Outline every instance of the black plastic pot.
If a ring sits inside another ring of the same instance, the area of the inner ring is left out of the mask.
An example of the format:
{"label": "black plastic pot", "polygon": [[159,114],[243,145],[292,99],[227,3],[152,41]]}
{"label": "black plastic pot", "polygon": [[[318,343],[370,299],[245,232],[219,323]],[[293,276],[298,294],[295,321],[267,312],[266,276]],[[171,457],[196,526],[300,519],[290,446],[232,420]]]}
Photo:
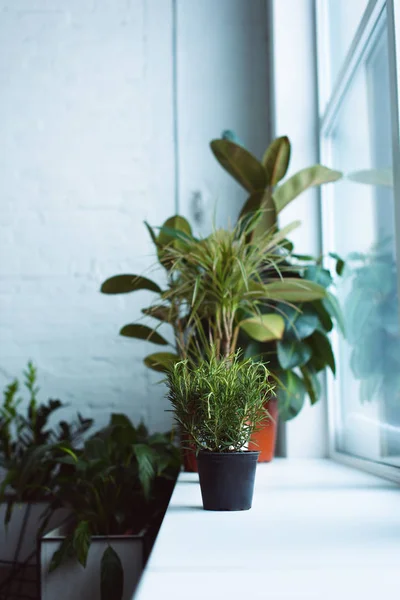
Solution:
{"label": "black plastic pot", "polygon": [[255,451],[217,453],[200,451],[197,457],[199,476],[204,509],[218,511],[234,511],[247,510],[251,508],[254,488],[255,475],[258,457],[261,452]]}

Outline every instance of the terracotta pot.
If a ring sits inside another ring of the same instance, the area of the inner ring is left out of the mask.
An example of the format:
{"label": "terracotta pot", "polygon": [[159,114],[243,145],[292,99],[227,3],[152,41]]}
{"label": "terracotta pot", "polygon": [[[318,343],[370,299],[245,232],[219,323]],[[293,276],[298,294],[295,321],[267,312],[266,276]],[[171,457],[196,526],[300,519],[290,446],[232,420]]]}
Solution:
{"label": "terracotta pot", "polygon": [[257,462],[270,462],[274,457],[277,433],[278,417],[278,400],[274,398],[267,403],[267,408],[273,420],[267,418],[265,425],[258,431],[253,434],[250,441],[248,449],[254,451],[261,451]]}
{"label": "terracotta pot", "polygon": [[[198,472],[197,463],[196,459],[195,446],[187,442],[188,438],[183,434],[181,434],[181,442],[184,442],[186,447],[181,449],[182,461],[183,467],[185,472]],[[187,446],[191,446],[192,450],[187,449]]]}

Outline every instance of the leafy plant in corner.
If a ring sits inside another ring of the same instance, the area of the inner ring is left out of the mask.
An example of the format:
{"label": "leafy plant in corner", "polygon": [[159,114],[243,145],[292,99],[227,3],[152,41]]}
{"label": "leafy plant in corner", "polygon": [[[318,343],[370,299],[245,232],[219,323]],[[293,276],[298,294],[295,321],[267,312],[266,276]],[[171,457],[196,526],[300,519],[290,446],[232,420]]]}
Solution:
{"label": "leafy plant in corner", "polygon": [[[168,501],[166,483],[175,481],[180,464],[179,454],[169,434],[150,434],[142,423],[136,428],[124,414],[113,414],[107,427],[99,431],[86,441],[82,450],[74,452],[67,450],[58,461],[60,468],[53,494],[53,499],[43,523],[56,508],[65,507],[70,510],[72,517],[72,528],[53,557],[49,571],[55,570],[67,557],[74,557],[85,568],[93,536],[100,535],[110,536],[136,534],[149,527],[164,509]],[[113,599],[117,600],[122,597],[123,583],[123,573],[120,558],[110,545],[101,558],[101,583],[102,597],[106,597],[106,590],[113,590]]]}
{"label": "leafy plant in corner", "polygon": [[41,402],[38,397],[40,390],[37,383],[37,371],[33,363],[29,362],[24,373],[24,385],[29,395],[25,401],[20,395],[20,382],[16,379],[5,388],[3,402],[0,408],[0,467],[6,472],[0,486],[0,502],[7,502],[7,509],[5,517],[6,524],[10,521],[13,507],[16,502],[37,502],[47,498],[56,475],[57,465],[51,458],[57,448],[66,447],[73,449],[81,444],[83,436],[92,425],[92,420],[83,418],[79,413],[73,423],[62,420],[54,426],[50,426],[49,421],[57,410],[65,406],[59,399],[50,399],[46,402]]}

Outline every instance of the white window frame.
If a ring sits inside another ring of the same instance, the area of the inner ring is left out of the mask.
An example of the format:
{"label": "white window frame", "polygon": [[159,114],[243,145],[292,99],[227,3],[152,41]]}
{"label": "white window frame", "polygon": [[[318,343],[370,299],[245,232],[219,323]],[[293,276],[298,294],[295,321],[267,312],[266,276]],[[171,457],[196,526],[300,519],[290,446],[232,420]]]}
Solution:
{"label": "white window frame", "polygon": [[[323,164],[331,165],[331,145],[329,137],[325,135],[336,116],[349,84],[366,50],[373,31],[386,7],[390,64],[390,92],[392,115],[392,145],[394,180],[394,199],[395,207],[397,263],[400,267],[400,146],[399,113],[400,67],[400,0],[370,0],[368,4],[336,81],[331,82],[330,63],[326,48],[330,46],[326,41],[329,34],[327,4],[326,0],[316,0],[317,51],[319,78],[319,131],[321,160]],[[329,457],[337,461],[372,473],[400,483],[400,468],[351,455],[337,450],[336,445],[336,424],[340,410],[340,403],[335,401],[334,380],[332,373],[327,373],[327,381]],[[333,186],[321,186],[322,244],[324,253],[332,249],[333,197]],[[335,331],[332,335],[333,352],[338,356],[338,335]],[[400,268],[398,274],[398,284],[400,292]]]}

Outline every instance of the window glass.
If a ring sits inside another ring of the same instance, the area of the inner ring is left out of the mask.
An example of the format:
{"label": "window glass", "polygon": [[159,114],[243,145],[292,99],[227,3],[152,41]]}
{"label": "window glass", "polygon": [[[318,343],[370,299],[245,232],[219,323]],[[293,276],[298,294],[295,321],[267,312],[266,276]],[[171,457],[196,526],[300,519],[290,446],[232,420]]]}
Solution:
{"label": "window glass", "polygon": [[332,249],[346,259],[345,274],[338,283],[338,294],[343,308],[347,338],[340,337],[338,352],[338,374],[335,386],[336,418],[336,449],[366,458],[396,464],[400,455],[400,337],[395,248],[394,207],[392,173],[390,98],[388,46],[386,22],[382,18],[375,31],[368,51],[344,96],[329,136],[333,167],[344,172],[347,176],[333,187],[333,218],[331,236]]}
{"label": "window glass", "polygon": [[330,49],[329,53],[330,57],[330,65],[332,84],[334,84],[357,29],[367,6],[369,0],[327,0],[327,16],[329,31]]}

